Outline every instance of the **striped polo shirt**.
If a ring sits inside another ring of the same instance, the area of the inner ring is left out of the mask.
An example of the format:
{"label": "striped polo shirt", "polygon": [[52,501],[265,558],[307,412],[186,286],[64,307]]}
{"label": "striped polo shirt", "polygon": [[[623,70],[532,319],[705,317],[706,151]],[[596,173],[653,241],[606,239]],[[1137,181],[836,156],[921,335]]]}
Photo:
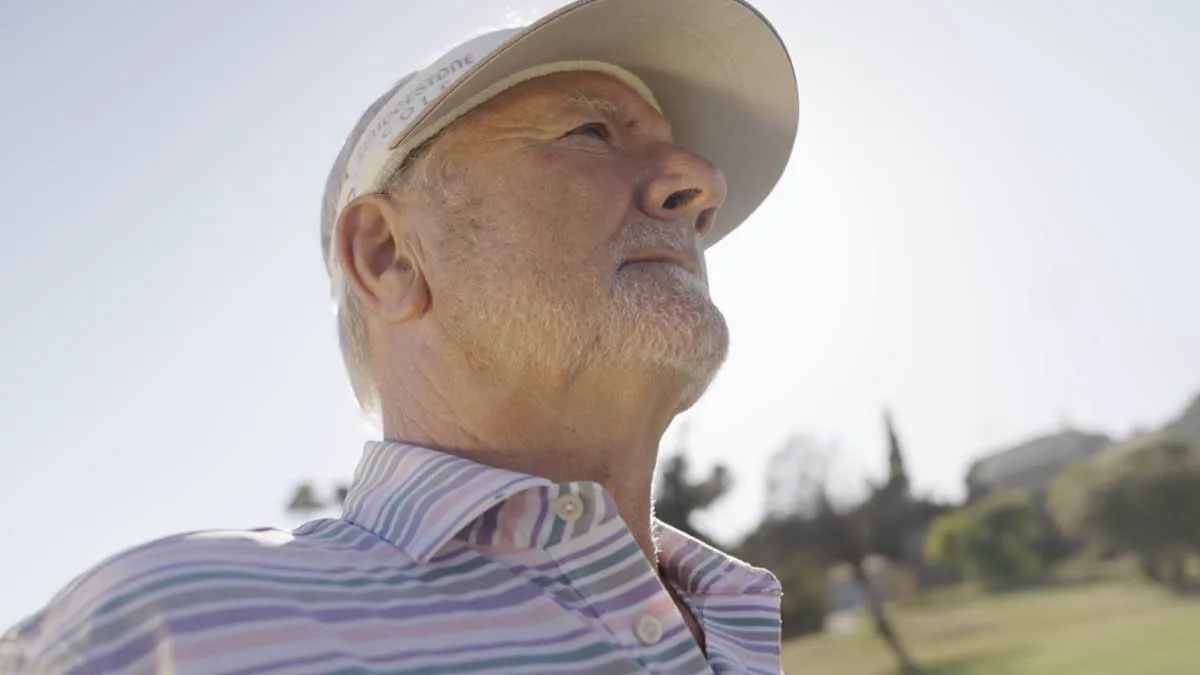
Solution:
{"label": "striped polo shirt", "polygon": [[[368,443],[340,517],[312,521],[291,532],[274,529],[202,532],[169,537],[117,555],[75,580],[41,611],[0,638],[0,672],[69,674],[144,673],[253,675],[261,673],[416,674],[471,673],[780,673],[780,585],[770,573],[729,557],[659,522],[658,574],[641,552],[606,489],[591,482],[562,483],[491,467],[426,448],[383,442]],[[694,640],[664,583],[690,608],[704,632],[705,651]]]}

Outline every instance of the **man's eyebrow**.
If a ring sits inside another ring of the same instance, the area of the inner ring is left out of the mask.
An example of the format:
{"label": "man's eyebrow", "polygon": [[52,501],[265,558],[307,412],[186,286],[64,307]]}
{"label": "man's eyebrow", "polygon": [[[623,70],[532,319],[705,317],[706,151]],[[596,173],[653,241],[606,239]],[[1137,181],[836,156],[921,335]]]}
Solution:
{"label": "man's eyebrow", "polygon": [[564,102],[570,106],[587,108],[627,127],[632,127],[636,125],[636,120],[625,112],[621,107],[609,100],[591,95],[581,91],[572,91],[565,97]]}

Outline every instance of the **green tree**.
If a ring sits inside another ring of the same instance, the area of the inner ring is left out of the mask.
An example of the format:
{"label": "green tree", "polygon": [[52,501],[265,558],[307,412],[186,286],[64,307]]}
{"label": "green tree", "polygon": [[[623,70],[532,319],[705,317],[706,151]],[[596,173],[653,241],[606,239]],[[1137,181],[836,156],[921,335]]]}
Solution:
{"label": "green tree", "polygon": [[1102,470],[1094,462],[1076,461],[1065,467],[1055,479],[1047,497],[1048,507],[1054,524],[1065,538],[1076,541],[1090,540],[1092,534],[1088,528],[1088,512],[1093,492],[1100,481]]}
{"label": "green tree", "polygon": [[347,488],[343,485],[336,485],[327,499],[319,496],[318,491],[312,483],[306,481],[297,485],[286,507],[287,512],[305,517],[309,517],[318,512],[338,507],[344,503],[347,492]]}
{"label": "green tree", "polygon": [[1178,590],[1188,586],[1187,560],[1200,553],[1200,453],[1184,440],[1166,435],[1160,435],[1142,442],[1137,448],[1108,462],[1088,495],[1085,527],[1108,546],[1138,554],[1144,572],[1151,580],[1167,582]]}
{"label": "green tree", "polygon": [[699,480],[692,479],[688,452],[689,423],[685,420],[681,426],[675,452],[661,463],[654,491],[654,514],[656,518],[699,540],[712,544],[711,540],[692,523],[692,517],[710,506],[727,493],[732,484],[731,474],[724,465],[718,464],[712,468],[708,476]]}
{"label": "green tree", "polygon": [[[766,485],[769,520],[760,531],[760,537],[771,540],[783,550],[782,561],[789,561],[788,555],[801,554],[819,562],[825,571],[835,563],[845,563],[866,601],[876,632],[894,654],[902,674],[916,672],[917,668],[900,637],[866,568],[866,560],[872,553],[891,554],[878,549],[899,548],[900,534],[907,526],[897,515],[907,513],[907,477],[898,463],[891,463],[893,470],[887,483],[872,489],[870,497],[861,503],[838,507],[830,496],[828,475],[832,452],[810,437],[797,436],[790,439],[769,461]],[[822,573],[822,587],[826,577]]]}
{"label": "green tree", "polygon": [[824,566],[813,556],[797,551],[778,565],[772,568],[784,590],[781,600],[781,616],[783,627],[783,638],[789,638],[814,633],[823,629],[828,609],[828,592]]}
{"label": "green tree", "polygon": [[1033,499],[1025,493],[1004,493],[994,495],[953,513],[941,516],[932,524],[925,548],[928,562],[942,566],[960,579],[977,581],[994,590],[1014,587],[1036,579],[1042,571],[1042,561],[1036,550],[1036,545],[1043,533],[1043,526]]}
{"label": "green tree", "polygon": [[889,453],[888,457],[889,477],[884,487],[887,492],[895,494],[898,500],[910,501],[911,497],[909,477],[900,440],[896,431],[893,416],[890,409],[885,409],[883,414],[886,438]]}
{"label": "green tree", "polygon": [[729,491],[732,482],[727,467],[717,464],[705,479],[693,480],[690,476],[690,468],[687,456],[684,452],[679,452],[666,460],[655,492],[654,503],[655,517],[700,540],[711,543],[710,539],[692,523],[692,516],[708,507]]}
{"label": "green tree", "polygon": [[963,509],[945,514],[935,519],[931,525],[924,543],[923,554],[927,562],[942,568],[950,574],[955,581],[965,581],[968,569],[968,539],[969,531],[968,516]]}

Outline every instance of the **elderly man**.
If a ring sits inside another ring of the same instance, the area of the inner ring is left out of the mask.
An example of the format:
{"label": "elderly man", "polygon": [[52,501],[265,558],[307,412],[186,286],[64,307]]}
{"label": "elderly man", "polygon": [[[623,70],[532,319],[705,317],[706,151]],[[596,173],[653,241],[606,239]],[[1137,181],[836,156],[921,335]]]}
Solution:
{"label": "elderly man", "polygon": [[0,671],[27,673],[778,673],[780,588],[772,576],[688,538],[652,517],[651,485],[660,440],[670,421],[703,393],[727,354],[727,325],[709,298],[703,251],[743,221],[772,188],[790,153],[796,122],[795,79],[786,53],[769,24],[740,0],[584,0],[525,28],[478,36],[396,85],[367,110],[337,159],[326,192],[321,236],[339,310],[339,334],[353,390],[363,408],[379,416],[384,440],[368,444],[340,518],[314,521],[293,531],[206,532],[170,537],[121,554],[81,577],[0,643]]}

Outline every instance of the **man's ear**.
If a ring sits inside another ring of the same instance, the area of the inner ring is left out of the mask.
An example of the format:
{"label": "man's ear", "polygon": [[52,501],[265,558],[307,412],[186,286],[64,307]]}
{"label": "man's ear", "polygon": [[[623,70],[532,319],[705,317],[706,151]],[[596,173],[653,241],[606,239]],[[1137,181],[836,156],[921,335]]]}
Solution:
{"label": "man's ear", "polygon": [[343,210],[336,227],[337,255],[344,272],[345,281],[367,311],[375,314],[388,323],[400,323],[425,314],[430,304],[429,287],[408,244],[406,214],[403,208],[387,195],[370,194],[358,197]]}

